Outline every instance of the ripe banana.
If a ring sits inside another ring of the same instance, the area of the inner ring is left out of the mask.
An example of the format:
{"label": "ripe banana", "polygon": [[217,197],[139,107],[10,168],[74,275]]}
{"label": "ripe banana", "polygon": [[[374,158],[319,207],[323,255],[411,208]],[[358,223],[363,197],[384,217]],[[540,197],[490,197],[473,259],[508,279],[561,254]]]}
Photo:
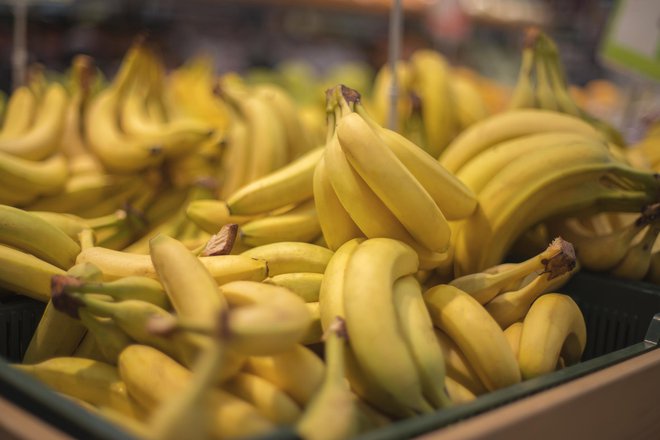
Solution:
{"label": "ripe banana", "polygon": [[555,293],[548,293],[538,298],[532,305],[523,322],[518,359],[523,378],[527,379],[554,371],[560,356],[564,359],[566,366],[579,362],[586,344],[586,325],[579,307],[569,296]]}
{"label": "ripe banana", "polygon": [[464,403],[468,403],[476,399],[477,396],[459,382],[455,380],[451,377],[447,375],[445,378],[445,387],[451,401],[454,405],[459,405]]}
{"label": "ripe banana", "polygon": [[329,261],[333,254],[331,250],[317,245],[301,242],[279,242],[256,247],[243,252],[239,257],[254,259],[266,262],[268,274],[271,276],[288,273],[302,272],[323,273]]}
{"label": "ripe banana", "polygon": [[[316,440],[340,440],[353,437],[360,432],[360,420],[357,396],[353,393],[345,379],[345,360],[344,355],[346,348],[347,336],[344,321],[340,318],[336,318],[325,334],[325,355],[327,365],[323,382],[313,398],[306,407],[302,416],[296,424],[296,432],[305,439]],[[331,424],[326,423],[330,418]]]}
{"label": "ripe banana", "polygon": [[12,364],[13,367],[38,380],[56,391],[82,400],[96,406],[107,406],[134,418],[143,419],[145,414],[136,403],[127,393],[126,385],[119,376],[117,368],[107,363],[75,357],[55,357],[33,365],[19,364]]}
{"label": "ripe banana", "polygon": [[633,280],[642,280],[648,272],[651,265],[652,250],[655,243],[660,232],[660,226],[657,221],[648,226],[641,239],[638,243],[631,244],[622,259],[611,269],[610,273],[615,276],[626,279]]}
{"label": "ripe banana", "polygon": [[314,201],[315,200],[311,199],[304,202],[290,210],[280,214],[274,214],[249,221],[244,224],[239,228],[240,232],[240,238],[243,244],[253,247],[285,241],[294,242],[311,242],[321,234],[321,230]]}
{"label": "ripe banana", "polygon": [[453,381],[457,382],[462,386],[469,390],[473,395],[480,395],[486,393],[487,391],[474,369],[456,344],[446,333],[435,327],[435,336],[441,348],[445,364],[445,379],[450,376]]}
{"label": "ripe banana", "polygon": [[299,158],[259,179],[252,181],[239,189],[227,198],[228,211],[233,215],[251,215],[263,213],[308,199],[313,195],[312,185],[314,169],[324,152],[324,147],[317,147]]}
{"label": "ripe banana", "polygon": [[263,282],[287,288],[288,289],[297,295],[307,303],[317,302],[319,301],[320,291],[324,276],[323,274],[315,273],[302,272],[298,273],[290,273],[277,275],[267,278]]}
{"label": "ripe banana", "polygon": [[[98,266],[103,273],[104,280],[109,281],[128,276],[144,276],[156,279],[157,275],[149,255],[134,254],[98,247],[92,247],[81,251],[77,258],[76,263],[89,262]],[[220,284],[236,280],[248,280],[261,281],[267,277],[269,272],[265,261],[257,256],[241,255],[223,255],[219,256],[198,257],[219,285]]]}
{"label": "ripe banana", "polygon": [[576,117],[546,110],[530,109],[521,109],[508,111],[491,116],[471,126],[456,137],[440,156],[439,161],[449,172],[456,173],[470,160],[478,154],[496,144],[522,136],[537,133],[552,131],[566,131],[584,134],[597,139],[603,139],[591,125]]}
{"label": "ripe banana", "polygon": [[[190,384],[192,374],[188,370],[166,355],[151,347],[135,344],[128,347],[120,354],[118,366],[120,375],[125,383],[129,394],[150,412],[154,411],[159,405],[182,392]],[[264,434],[274,429],[274,425],[260,415],[254,407],[230,394],[219,389],[208,390],[206,404],[212,420],[210,431],[213,437],[240,437]]]}
{"label": "ripe banana", "polygon": [[203,325],[214,326],[221,311],[227,309],[227,303],[220,291],[217,283],[210,271],[201,263],[200,259],[191,253],[179,240],[163,235],[158,235],[150,240],[150,257],[159,280],[163,286],[174,309],[180,318],[194,320]]}
{"label": "ripe banana", "polygon": [[[448,248],[450,231],[447,221],[442,212],[425,189],[389,148],[384,145],[362,117],[355,113],[351,113],[342,117],[337,126],[337,137],[342,150],[346,155],[350,163],[370,187],[417,241],[432,251],[443,252]],[[386,174],[381,170],[387,170]]]}
{"label": "ripe banana", "polygon": [[8,136],[0,140],[0,151],[25,159],[37,161],[43,160],[54,153],[58,146],[63,127],[64,117],[68,100],[68,93],[61,84],[54,82],[47,86],[45,93],[39,104],[39,108],[36,112],[34,124],[25,132],[12,137]]}
{"label": "ripe banana", "polygon": [[500,326],[477,301],[468,294],[452,286],[442,284],[425,291],[424,297],[434,324],[450,336],[460,349],[476,372],[484,385],[490,391],[501,388],[520,382],[521,378],[517,362]]}
{"label": "ripe banana", "polygon": [[12,292],[22,294],[45,303],[50,299],[51,279],[52,275],[65,275],[63,270],[30,254],[20,251],[8,246],[0,245],[0,287],[4,288]]}
{"label": "ripe banana", "polygon": [[520,349],[520,342],[522,333],[523,325],[523,321],[517,321],[510,325],[504,330],[504,334],[516,358],[518,358]]}
{"label": "ripe banana", "polygon": [[232,215],[228,210],[226,202],[219,200],[205,199],[191,201],[187,204],[186,211],[186,216],[202,229],[207,232],[213,234],[217,233],[223,225],[234,224],[243,225],[258,216],[244,216]]}
{"label": "ripe banana", "polygon": [[277,425],[292,425],[300,418],[302,411],[301,406],[287,394],[268,381],[257,375],[245,372],[240,372],[223,384],[223,389],[229,393],[251,404],[268,420]]}
{"label": "ripe banana", "polygon": [[160,282],[152,278],[140,276],[127,276],[111,281],[101,282],[87,281],[83,281],[80,285],[76,285],[67,287],[68,291],[79,293],[96,293],[110,296],[114,301],[133,300],[138,300],[147,302],[168,310],[172,308],[170,301]]}
{"label": "ripe banana", "polygon": [[302,407],[306,407],[323,382],[326,367],[321,359],[309,349],[301,345],[297,345],[290,350],[270,356],[252,356],[248,358],[244,370],[265,379],[290,396]]}
{"label": "ripe banana", "polygon": [[344,243],[354,238],[362,236],[362,233],[342,204],[333,187],[329,177],[324,157],[322,157],[316,167],[314,172],[313,181],[314,202],[318,216],[318,221],[324,238],[328,246],[331,250],[335,251]]}
{"label": "ripe banana", "polygon": [[0,131],[0,139],[10,139],[22,135],[29,130],[32,125],[37,101],[33,92],[26,86],[20,86],[13,91],[8,101],[5,109],[2,127]]}
{"label": "ripe banana", "polygon": [[[373,238],[360,243],[350,257],[346,266],[343,285],[343,302],[347,329],[351,338],[351,347],[360,367],[384,389],[388,391],[396,402],[417,412],[431,412],[432,408],[423,395],[420,375],[404,337],[399,328],[397,316],[393,300],[393,285],[396,280],[407,275],[414,274],[419,268],[418,257],[413,249],[401,242],[386,238]],[[379,320],[363,319],[366,315],[380,316]]]}
{"label": "ripe banana", "polygon": [[265,356],[272,355],[292,349],[294,345],[300,341],[311,322],[311,317],[304,301],[286,288],[252,281],[237,281],[221,285],[219,296],[225,298],[230,308],[227,325],[231,335],[229,343],[232,348],[241,353],[254,356]]}
{"label": "ripe banana", "polygon": [[66,181],[69,175],[67,162],[63,155],[57,153],[41,161],[35,161],[14,156],[4,151],[0,151],[0,182],[6,189],[36,195],[52,195],[57,193],[65,187]]}
{"label": "ripe banana", "polygon": [[416,366],[420,376],[424,394],[428,401],[436,408],[448,406],[450,402],[444,390],[445,362],[442,351],[435,336],[432,322],[422,296],[422,289],[419,283],[413,275],[408,275],[395,280],[393,287],[393,301],[399,325]]}
{"label": "ripe banana", "polygon": [[45,261],[63,269],[67,269],[73,265],[81,247],[63,232],[46,221],[24,210],[0,204],[0,243],[10,246],[22,251],[32,254]]}

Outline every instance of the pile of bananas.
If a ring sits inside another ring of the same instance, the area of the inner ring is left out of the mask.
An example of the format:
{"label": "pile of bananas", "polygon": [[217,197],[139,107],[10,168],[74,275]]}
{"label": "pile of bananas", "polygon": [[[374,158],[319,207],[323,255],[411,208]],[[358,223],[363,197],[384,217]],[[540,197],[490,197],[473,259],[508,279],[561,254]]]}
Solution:
{"label": "pile of bananas", "polygon": [[[560,288],[581,268],[611,272],[615,276],[659,281],[660,267],[654,244],[660,228],[657,174],[631,160],[604,124],[559,106],[567,89],[551,39],[536,32],[532,56],[554,81],[537,74],[536,86],[522,75],[508,110],[495,112],[473,81],[462,99],[455,78],[465,78],[433,51],[417,51],[398,73],[403,89],[398,130],[384,128],[383,98],[389,73],[382,68],[366,103],[358,92],[340,84],[327,90],[322,122],[303,115],[291,94],[275,84],[251,84],[234,73],[216,77],[208,59],[196,59],[169,73],[143,40],[131,47],[111,83],[101,81],[88,57],[77,57],[63,85],[39,74],[8,98],[0,138],[0,287],[48,304],[18,369],[140,438],[167,439],[239,438],[270,433],[287,426],[308,439],[345,439],[402,419],[468,402],[484,394],[579,362],[586,344],[586,324],[578,306]],[[521,105],[525,81],[534,105]]]}

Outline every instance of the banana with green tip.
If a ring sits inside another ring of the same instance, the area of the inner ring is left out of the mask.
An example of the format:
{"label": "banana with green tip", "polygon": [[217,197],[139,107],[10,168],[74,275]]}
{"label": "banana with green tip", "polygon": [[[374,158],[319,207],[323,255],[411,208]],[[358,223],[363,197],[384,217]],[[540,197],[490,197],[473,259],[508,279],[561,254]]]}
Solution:
{"label": "banana with green tip", "polygon": [[538,298],[532,305],[523,322],[518,358],[523,379],[528,379],[554,371],[561,355],[567,366],[579,362],[585,347],[587,338],[585,321],[579,308],[572,298],[566,295],[555,293],[548,293]]}
{"label": "banana with green tip", "polygon": [[440,284],[426,291],[424,297],[434,324],[450,336],[463,353],[487,389],[491,391],[520,382],[521,376],[517,361],[499,325],[477,301],[470,295],[453,286]]}
{"label": "banana with green tip", "polygon": [[101,294],[109,296],[115,301],[132,300],[138,300],[147,302],[155,305],[167,310],[171,309],[171,303],[161,283],[153,278],[141,276],[127,276],[111,281],[102,282],[87,281],[83,281],[78,285],[67,286],[68,291],[78,293],[90,293]]}

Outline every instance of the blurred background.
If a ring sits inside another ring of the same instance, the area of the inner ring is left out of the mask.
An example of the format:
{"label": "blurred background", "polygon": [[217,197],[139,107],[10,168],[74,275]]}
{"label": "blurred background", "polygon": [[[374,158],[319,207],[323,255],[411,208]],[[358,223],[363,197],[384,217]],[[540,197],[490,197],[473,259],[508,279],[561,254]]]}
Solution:
{"label": "blurred background", "polygon": [[[234,71],[255,76],[268,75],[269,69],[285,66],[310,75],[334,77],[333,70],[352,69],[371,77],[387,60],[388,15],[391,3],[387,0],[98,0],[28,0],[27,5],[27,63],[41,63],[48,69],[64,71],[75,54],[84,53],[93,56],[101,70],[109,77],[113,74],[126,50],[137,35],[146,34],[171,69],[194,55],[206,54],[211,56],[219,73]],[[558,42],[570,81],[581,87],[594,80],[605,98],[634,105],[635,111],[647,111],[657,93],[657,85],[624,75],[604,65],[598,58],[598,46],[615,2],[611,0],[403,0],[404,26],[402,57],[421,47],[430,47],[440,50],[452,64],[465,66],[508,87],[514,83],[519,69],[522,29],[531,24],[540,26]],[[14,5],[25,0],[0,0],[0,90],[11,90],[11,59],[14,23]],[[629,105],[617,107],[625,110]]]}

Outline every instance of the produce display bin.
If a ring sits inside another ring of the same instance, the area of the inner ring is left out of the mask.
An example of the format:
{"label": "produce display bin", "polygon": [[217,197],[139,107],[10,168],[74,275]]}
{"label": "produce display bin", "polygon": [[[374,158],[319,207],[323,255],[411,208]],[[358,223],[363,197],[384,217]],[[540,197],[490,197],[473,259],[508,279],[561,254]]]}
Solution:
{"label": "produce display bin", "polygon": [[[482,396],[467,404],[401,421],[386,427],[366,433],[357,438],[364,440],[404,439],[427,433],[531,395],[656,349],[660,336],[660,287],[646,283],[626,281],[603,275],[584,272],[578,274],[560,291],[573,297],[585,316],[588,339],[582,362],[547,375],[526,381]],[[49,390],[43,385],[17,371],[12,370],[5,361],[0,361],[0,393],[9,400],[62,431],[77,438],[116,439],[128,440],[133,438],[114,425],[90,413]],[[16,361],[25,348],[43,305],[27,299],[13,299],[0,302],[0,331],[4,331],[0,353],[7,360]],[[284,429],[261,438],[271,440],[296,438],[295,433]]]}

